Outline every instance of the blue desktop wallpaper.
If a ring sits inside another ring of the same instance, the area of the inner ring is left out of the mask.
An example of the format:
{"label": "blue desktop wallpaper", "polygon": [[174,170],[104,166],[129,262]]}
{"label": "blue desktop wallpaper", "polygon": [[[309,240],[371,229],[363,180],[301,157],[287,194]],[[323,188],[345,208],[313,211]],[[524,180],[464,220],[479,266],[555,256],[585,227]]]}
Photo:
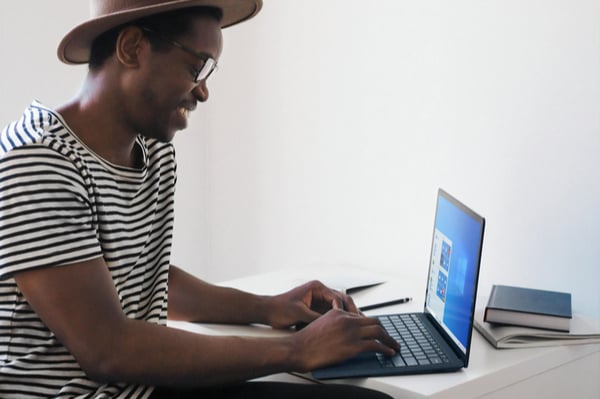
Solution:
{"label": "blue desktop wallpaper", "polygon": [[447,283],[446,302],[443,321],[447,325],[462,344],[466,347],[469,336],[469,324],[470,312],[474,299],[474,291],[476,286],[477,270],[483,225],[441,195],[439,199],[436,220],[436,228],[449,238],[452,243],[452,254],[450,258],[449,274]]}

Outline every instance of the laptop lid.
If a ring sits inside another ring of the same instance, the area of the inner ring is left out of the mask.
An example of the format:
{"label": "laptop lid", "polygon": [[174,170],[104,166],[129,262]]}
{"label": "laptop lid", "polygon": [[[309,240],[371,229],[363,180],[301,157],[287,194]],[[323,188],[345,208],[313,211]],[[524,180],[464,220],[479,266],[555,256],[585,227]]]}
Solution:
{"label": "laptop lid", "polygon": [[476,297],[485,222],[485,219],[443,190],[439,188],[437,199],[429,268],[425,298],[424,311],[432,322],[461,359],[467,367],[473,328]]}

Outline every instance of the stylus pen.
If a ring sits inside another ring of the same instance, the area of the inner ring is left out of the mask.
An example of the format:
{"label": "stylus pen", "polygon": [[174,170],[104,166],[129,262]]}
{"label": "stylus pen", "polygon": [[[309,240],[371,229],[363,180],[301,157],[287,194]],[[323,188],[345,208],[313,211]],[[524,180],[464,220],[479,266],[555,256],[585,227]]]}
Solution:
{"label": "stylus pen", "polygon": [[360,311],[366,311],[376,309],[393,305],[406,303],[412,300],[412,298],[410,297],[405,297],[407,298],[403,298],[374,304],[364,306],[359,308]]}

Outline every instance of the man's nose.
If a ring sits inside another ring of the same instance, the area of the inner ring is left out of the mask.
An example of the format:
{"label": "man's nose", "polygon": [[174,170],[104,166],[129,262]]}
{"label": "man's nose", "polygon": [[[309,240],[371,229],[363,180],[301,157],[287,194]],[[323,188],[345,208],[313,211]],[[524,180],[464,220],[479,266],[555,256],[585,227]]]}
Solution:
{"label": "man's nose", "polygon": [[198,82],[194,88],[192,92],[194,96],[199,102],[203,102],[207,101],[209,96],[209,92],[206,84],[206,80],[201,80],[203,81]]}

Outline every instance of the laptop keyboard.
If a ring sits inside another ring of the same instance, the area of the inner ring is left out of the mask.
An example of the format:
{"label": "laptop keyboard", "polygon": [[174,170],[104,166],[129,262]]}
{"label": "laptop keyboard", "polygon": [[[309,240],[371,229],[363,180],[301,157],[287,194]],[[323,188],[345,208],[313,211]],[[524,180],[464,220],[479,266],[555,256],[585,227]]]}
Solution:
{"label": "laptop keyboard", "polygon": [[396,355],[392,357],[377,354],[377,358],[383,367],[400,367],[439,364],[448,362],[448,359],[416,314],[398,314],[394,315],[377,316],[380,321],[389,334],[400,343],[401,347],[400,352]]}

